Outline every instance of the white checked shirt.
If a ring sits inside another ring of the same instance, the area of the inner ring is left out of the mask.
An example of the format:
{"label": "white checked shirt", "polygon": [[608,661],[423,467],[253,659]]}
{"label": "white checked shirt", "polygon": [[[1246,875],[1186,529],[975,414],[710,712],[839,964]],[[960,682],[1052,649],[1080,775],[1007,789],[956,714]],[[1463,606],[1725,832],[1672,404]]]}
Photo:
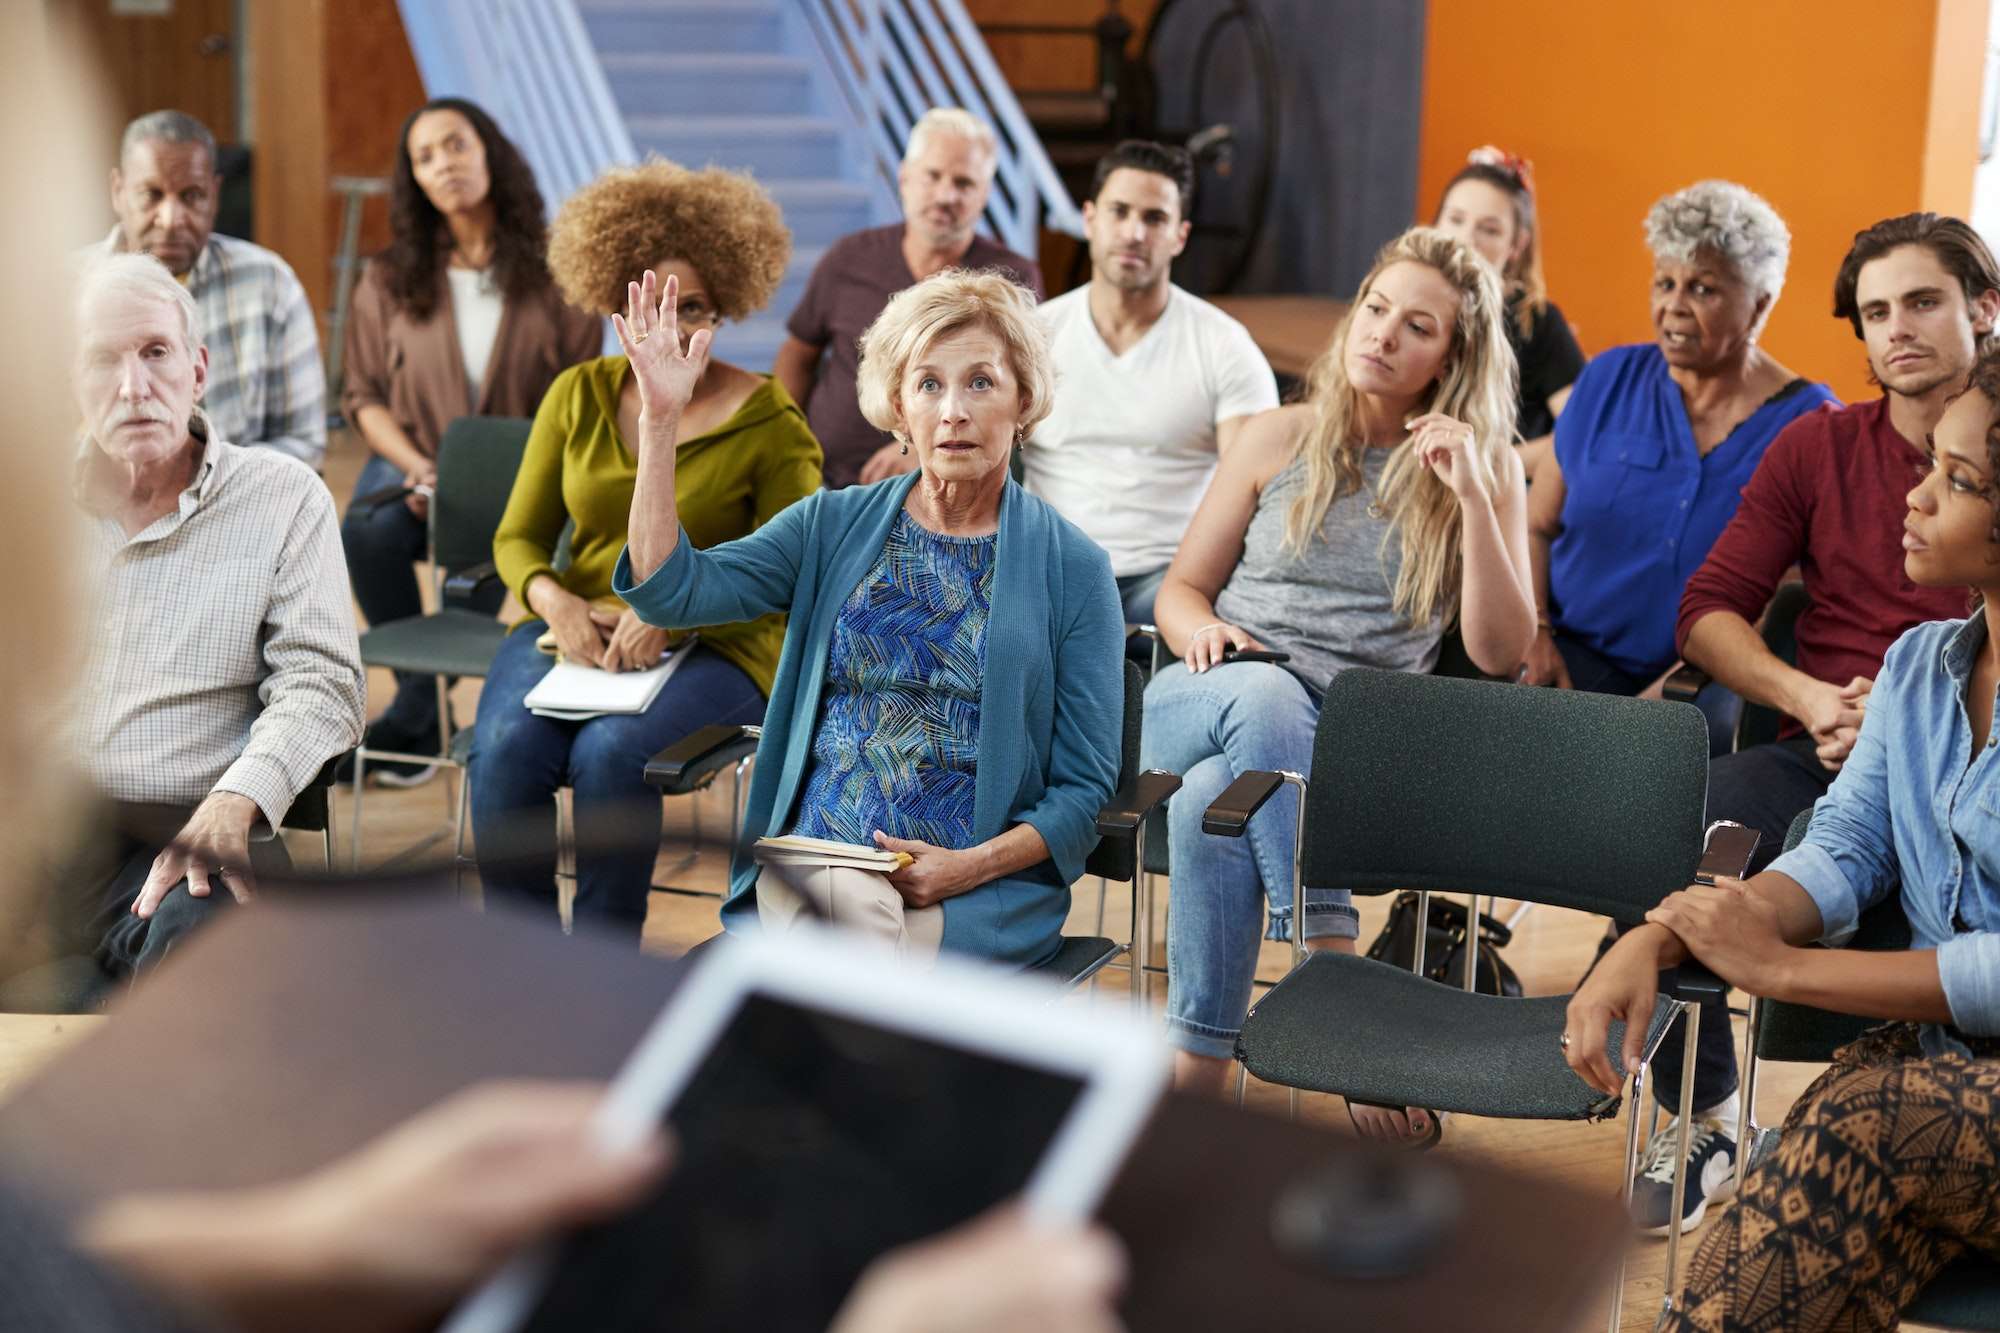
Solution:
{"label": "white checked shirt", "polygon": [[[210,355],[210,376],[202,404],[224,440],[273,448],[319,471],[325,455],[325,385],[315,318],[301,284],[288,264],[274,252],[240,239],[212,234],[188,276],[188,287],[198,306],[199,334]],[[122,249],[122,234],[115,228],[103,247],[108,253]]]}
{"label": "white checked shirt", "polygon": [[92,518],[89,574],[94,631],[78,697],[74,741],[86,774],[114,800],[192,806],[216,790],[253,799],[273,829],[327,760],[359,743],[364,720],[365,686],[333,500],[321,480],[296,460],[223,442],[217,433],[207,442],[194,481],[180,496],[177,509],[129,538],[116,518]]}

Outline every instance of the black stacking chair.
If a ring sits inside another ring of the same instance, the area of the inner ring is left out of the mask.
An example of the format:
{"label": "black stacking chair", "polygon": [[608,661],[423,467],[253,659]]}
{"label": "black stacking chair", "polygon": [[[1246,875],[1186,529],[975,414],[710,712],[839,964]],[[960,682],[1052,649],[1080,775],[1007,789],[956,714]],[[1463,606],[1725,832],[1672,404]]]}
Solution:
{"label": "black stacking chair", "polygon": [[[372,627],[359,638],[363,664],[437,677],[440,737],[435,754],[422,755],[358,748],[354,766],[351,853],[355,867],[360,864],[362,810],[366,763],[373,758],[440,764],[463,771],[464,747],[454,748],[448,684],[453,677],[485,677],[507,629],[496,617],[499,583],[493,559],[493,538],[508,502],[532,424],[526,418],[464,417],[451,422],[439,443],[437,483],[429,511],[429,557],[437,582],[437,611]],[[401,503],[409,490],[397,487],[356,499],[357,507]],[[453,817],[453,831],[462,843],[462,817]],[[451,808],[464,806],[462,792]]]}
{"label": "black stacking chair", "polygon": [[[1136,663],[1124,663],[1124,699],[1119,787],[1098,815],[1099,844],[1086,860],[1085,873],[1108,880],[1137,881],[1137,867],[1150,860],[1147,819],[1181,785],[1178,775],[1138,769],[1144,678]],[[734,769],[739,782],[744,764],[752,763],[761,728],[713,726],[702,729],[656,755],[647,765],[646,778],[668,796],[700,791],[726,769]],[[1128,944],[1100,936],[1066,937],[1057,956],[1034,971],[1069,988],[1082,985],[1123,954],[1130,959],[1134,1006],[1144,1005],[1143,973]],[[1139,885],[1134,881],[1131,940],[1136,940],[1141,921]],[[739,808],[732,817],[731,855],[742,836]]]}
{"label": "black stacking chair", "polygon": [[[1706,726],[1696,709],[1616,697],[1361,669],[1337,675],[1322,704],[1311,783],[1295,773],[1246,772],[1223,793],[1203,816],[1206,832],[1236,837],[1281,785],[1297,787],[1302,804],[1294,895],[1302,883],[1373,895],[1419,889],[1418,921],[1427,920],[1430,891],[1501,897],[1567,907],[1630,923],[1693,879],[1701,856],[1707,761]],[[1294,932],[1294,969],[1251,1010],[1235,1051],[1248,1073],[1293,1089],[1337,1093],[1357,1101],[1519,1119],[1595,1120],[1615,1115],[1620,1100],[1588,1087],[1567,1066],[1560,1044],[1569,996],[1500,999],[1425,979],[1420,932],[1414,972],[1354,955],[1306,951]],[[1630,1103],[1640,1105],[1648,1065],[1670,1021],[1684,1011],[1695,1029],[1694,1001],[1721,993],[1719,982],[1686,968],[1676,994],[1660,996],[1648,1025],[1639,1065],[1627,1072]],[[1629,1198],[1640,1116],[1631,1111],[1622,1179]],[[1692,1055],[1684,1066],[1681,1159],[1686,1158]],[[1624,1034],[1614,1027],[1608,1044],[1616,1060]],[[1677,1255],[1677,1235],[1669,1240],[1669,1283]]]}
{"label": "black stacking chair", "polygon": [[[1780,1130],[1756,1128],[1754,1113],[1759,1062],[1769,1060],[1811,1063],[1830,1063],[1835,1051],[1882,1021],[1831,1012],[1804,1005],[1752,997],[1745,1057],[1743,1104],[1751,1131],[1744,1138],[1746,1151],[1739,1155],[1737,1186],[1776,1149]],[[1927,1286],[1903,1317],[1907,1320],[1968,1333],[2000,1333],[2000,1265],[1983,1257],[1966,1257],[1953,1264]],[[1874,951],[1906,950],[1911,944],[1910,930],[1899,901],[1891,899],[1865,912],[1853,937],[1843,947]],[[1793,849],[1803,838],[1813,813],[1808,808],[1795,819],[1786,837],[1785,850]]]}
{"label": "black stacking chair", "polygon": [[324,856],[324,868],[330,875],[334,869],[334,840],[331,801],[331,792],[337,781],[337,771],[347,756],[345,752],[328,761],[307,787],[299,793],[283,819],[282,826],[286,829],[320,833]]}

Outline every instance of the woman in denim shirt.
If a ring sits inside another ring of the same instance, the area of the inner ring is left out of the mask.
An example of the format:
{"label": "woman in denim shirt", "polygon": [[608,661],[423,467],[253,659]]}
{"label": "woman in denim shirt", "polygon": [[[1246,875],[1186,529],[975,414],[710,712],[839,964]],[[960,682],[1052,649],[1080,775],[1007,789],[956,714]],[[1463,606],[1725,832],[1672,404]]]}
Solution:
{"label": "woman in denim shirt", "polygon": [[[1593,1086],[1616,1093],[1620,1082],[1604,1051],[1608,1021],[1631,1016],[1623,1059],[1631,1066],[1661,969],[1691,955],[1737,987],[1762,996],[1887,1020],[1844,1049],[1789,1113],[1777,1153],[1758,1169],[1700,1246],[1671,1329],[1886,1328],[1943,1267],[1969,1250],[2000,1256],[2000,937],[2000,739],[1992,727],[2000,653],[2000,350],[1990,347],[1934,433],[1931,471],[1910,494],[1904,543],[1907,576],[1922,586],[1971,586],[1982,598],[1971,618],[1916,626],[1889,650],[1852,755],[1815,811],[1803,843],[1758,876],[1675,893],[1612,949],[1571,1002],[1565,1044],[1570,1065]],[[1804,946],[1848,937],[1863,911],[1899,892],[1914,944],[1900,952],[1832,952]]]}

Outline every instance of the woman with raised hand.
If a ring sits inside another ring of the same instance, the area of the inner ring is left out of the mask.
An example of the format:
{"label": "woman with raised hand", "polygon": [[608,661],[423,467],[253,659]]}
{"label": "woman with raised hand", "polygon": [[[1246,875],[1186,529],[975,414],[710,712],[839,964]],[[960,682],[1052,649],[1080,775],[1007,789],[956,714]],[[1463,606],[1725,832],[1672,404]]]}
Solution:
{"label": "woman with raised hand", "polygon": [[[460,98],[438,98],[408,116],[398,137],[390,200],[393,243],[369,263],[352,299],[343,360],[343,412],[372,451],[355,488],[356,499],[402,486],[414,488],[401,502],[349,508],[341,532],[354,594],[371,626],[424,614],[415,565],[426,558],[426,517],[440,439],[451,421],[467,415],[532,417],[557,374],[602,350],[603,321],[563,300],[546,266],[544,203],[527,162],[481,108]],[[436,683],[431,675],[398,673],[393,701],[368,729],[365,744],[373,749],[429,754],[439,742]],[[367,770],[385,785],[407,785],[432,775],[436,766],[380,760]]]}
{"label": "woman with raised hand", "polygon": [[[1556,428],[1553,455],[1537,472],[1529,509],[1539,631],[1525,663],[1527,683],[1633,696],[1647,693],[1678,663],[1673,632],[1684,587],[1735,512],[1743,489],[1777,432],[1797,417],[1835,399],[1829,388],[1795,375],[1757,344],[1784,283],[1791,237],[1769,203],[1739,184],[1706,180],[1660,199],[1648,214],[1645,233],[1653,256],[1651,299],[1654,341],[1610,349],[1592,360],[1578,379]],[[1709,719],[1712,753],[1727,753],[1741,701],[1713,683],[1696,700]]]}
{"label": "woman with raised hand", "polygon": [[[747,836],[799,834],[908,853],[912,862],[887,877],[899,903],[869,905],[888,933],[907,929],[910,915],[941,907],[927,945],[1032,966],[1057,952],[1074,881],[1096,840],[1095,817],[1117,781],[1122,720],[1122,613],[1106,555],[1085,535],[1009,478],[1009,454],[1048,410],[1055,380],[1031,294],[998,274],[946,270],[895,295],[862,339],[859,388],[863,413],[912,452],[916,472],[813,496],[746,538],[704,550],[688,539],[672,441],[708,350],[705,333],[677,344],[676,280],[633,286],[625,318],[614,320],[641,387],[638,484],[615,588],[648,624],[668,627],[789,612],[786,645],[761,739],[745,824]],[[740,850],[722,920],[731,931],[754,926],[759,914],[756,868]]]}
{"label": "woman with raised hand", "polygon": [[[481,695],[470,765],[471,810],[482,881],[487,890],[555,912],[555,793],[571,787],[577,852],[575,919],[641,937],[662,808],[643,774],[647,758],[704,725],[759,722],[777,669],[784,629],[779,616],[727,615],[688,623],[699,635],[645,712],[572,721],[532,714],[524,700],[557,660],[537,644],[545,635],[565,660],[616,672],[654,667],[670,644],[667,632],[649,626],[613,595],[613,567],[622,548],[643,456],[645,371],[665,348],[656,343],[641,366],[618,354],[587,361],[560,375],[541,405],[493,548],[499,575],[529,612],[498,650]],[[719,545],[755,530],[820,485],[821,455],[801,412],[778,381],[706,356],[717,327],[767,305],[785,272],[791,241],[776,202],[749,176],[716,168],[695,171],[660,160],[610,171],[566,201],[552,228],[549,263],[568,299],[601,315],[623,308],[628,282],[644,272],[667,272],[677,285],[677,329],[667,341],[700,343],[700,369],[688,382],[686,403],[660,448],[676,457],[679,503],[694,544]],[[569,560],[558,569],[557,547],[568,529]]]}
{"label": "woman with raised hand", "polygon": [[[1569,1065],[1592,1086],[1617,1095],[1623,1080],[1606,1047],[1610,1022],[1627,1020],[1622,1067],[1633,1066],[1661,971],[1691,957],[1737,988],[1767,998],[1885,1020],[1843,1049],[1789,1110],[1776,1151],[1751,1172],[1701,1240],[1677,1308],[1661,1326],[1675,1331],[1783,1329],[1790,1333],[1889,1328],[1937,1273],[1968,1252],[1994,1257],[2000,1236],[2000,1132],[1991,1108],[2000,1093],[2000,743],[1993,726],[2000,681],[2000,354],[1988,351],[1933,433],[1930,470],[1907,496],[1904,573],[1922,588],[1969,587],[1979,596],[1968,618],[1919,624],[1894,643],[1874,684],[1856,742],[1798,845],[1748,880],[1693,886],[1670,897],[1607,952],[1571,1000],[1562,1043]],[[1913,941],[1907,950],[1870,952],[1810,948],[1851,936],[1863,911],[1898,898]]]}
{"label": "woman with raised hand", "polygon": [[[1296,802],[1283,795],[1262,809],[1241,840],[1203,835],[1202,811],[1245,770],[1310,771],[1321,696],[1334,674],[1354,665],[1422,673],[1434,666],[1445,631],[1456,620],[1474,664],[1492,674],[1512,674],[1532,636],[1523,469],[1514,440],[1514,368],[1498,275],[1468,247],[1438,229],[1415,228],[1385,246],[1310,378],[1307,400],[1256,416],[1220,467],[1168,572],[1157,603],[1158,627],[1182,661],[1160,673],[1147,690],[1143,764],[1184,775],[1170,809],[1169,1038],[1177,1046],[1177,1083],[1219,1091],[1248,1005],[1260,937],[1287,939],[1296,925],[1292,888]],[[1310,889],[1303,910],[1307,946],[1353,952],[1358,920],[1346,892]],[[1350,1107],[1362,1132],[1383,1138],[1431,1133],[1426,1113]],[[1234,649],[1289,653],[1286,664],[1230,661]]]}
{"label": "woman with raised hand", "polygon": [[1561,310],[1549,299],[1542,265],[1541,236],[1532,163],[1489,145],[1475,150],[1446,186],[1432,224],[1467,244],[1499,274],[1507,304],[1506,330],[1518,364],[1517,423],[1522,459],[1530,481],[1551,449],[1555,423],[1586,360]]}

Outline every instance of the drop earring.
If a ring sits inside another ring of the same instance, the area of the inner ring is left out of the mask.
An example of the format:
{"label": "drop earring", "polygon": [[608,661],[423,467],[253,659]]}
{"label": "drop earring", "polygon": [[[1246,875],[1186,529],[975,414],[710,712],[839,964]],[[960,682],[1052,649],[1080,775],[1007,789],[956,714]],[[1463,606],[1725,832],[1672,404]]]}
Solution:
{"label": "drop earring", "polygon": [[908,456],[910,449],[908,440],[904,439],[901,443],[899,453],[902,456]]}

